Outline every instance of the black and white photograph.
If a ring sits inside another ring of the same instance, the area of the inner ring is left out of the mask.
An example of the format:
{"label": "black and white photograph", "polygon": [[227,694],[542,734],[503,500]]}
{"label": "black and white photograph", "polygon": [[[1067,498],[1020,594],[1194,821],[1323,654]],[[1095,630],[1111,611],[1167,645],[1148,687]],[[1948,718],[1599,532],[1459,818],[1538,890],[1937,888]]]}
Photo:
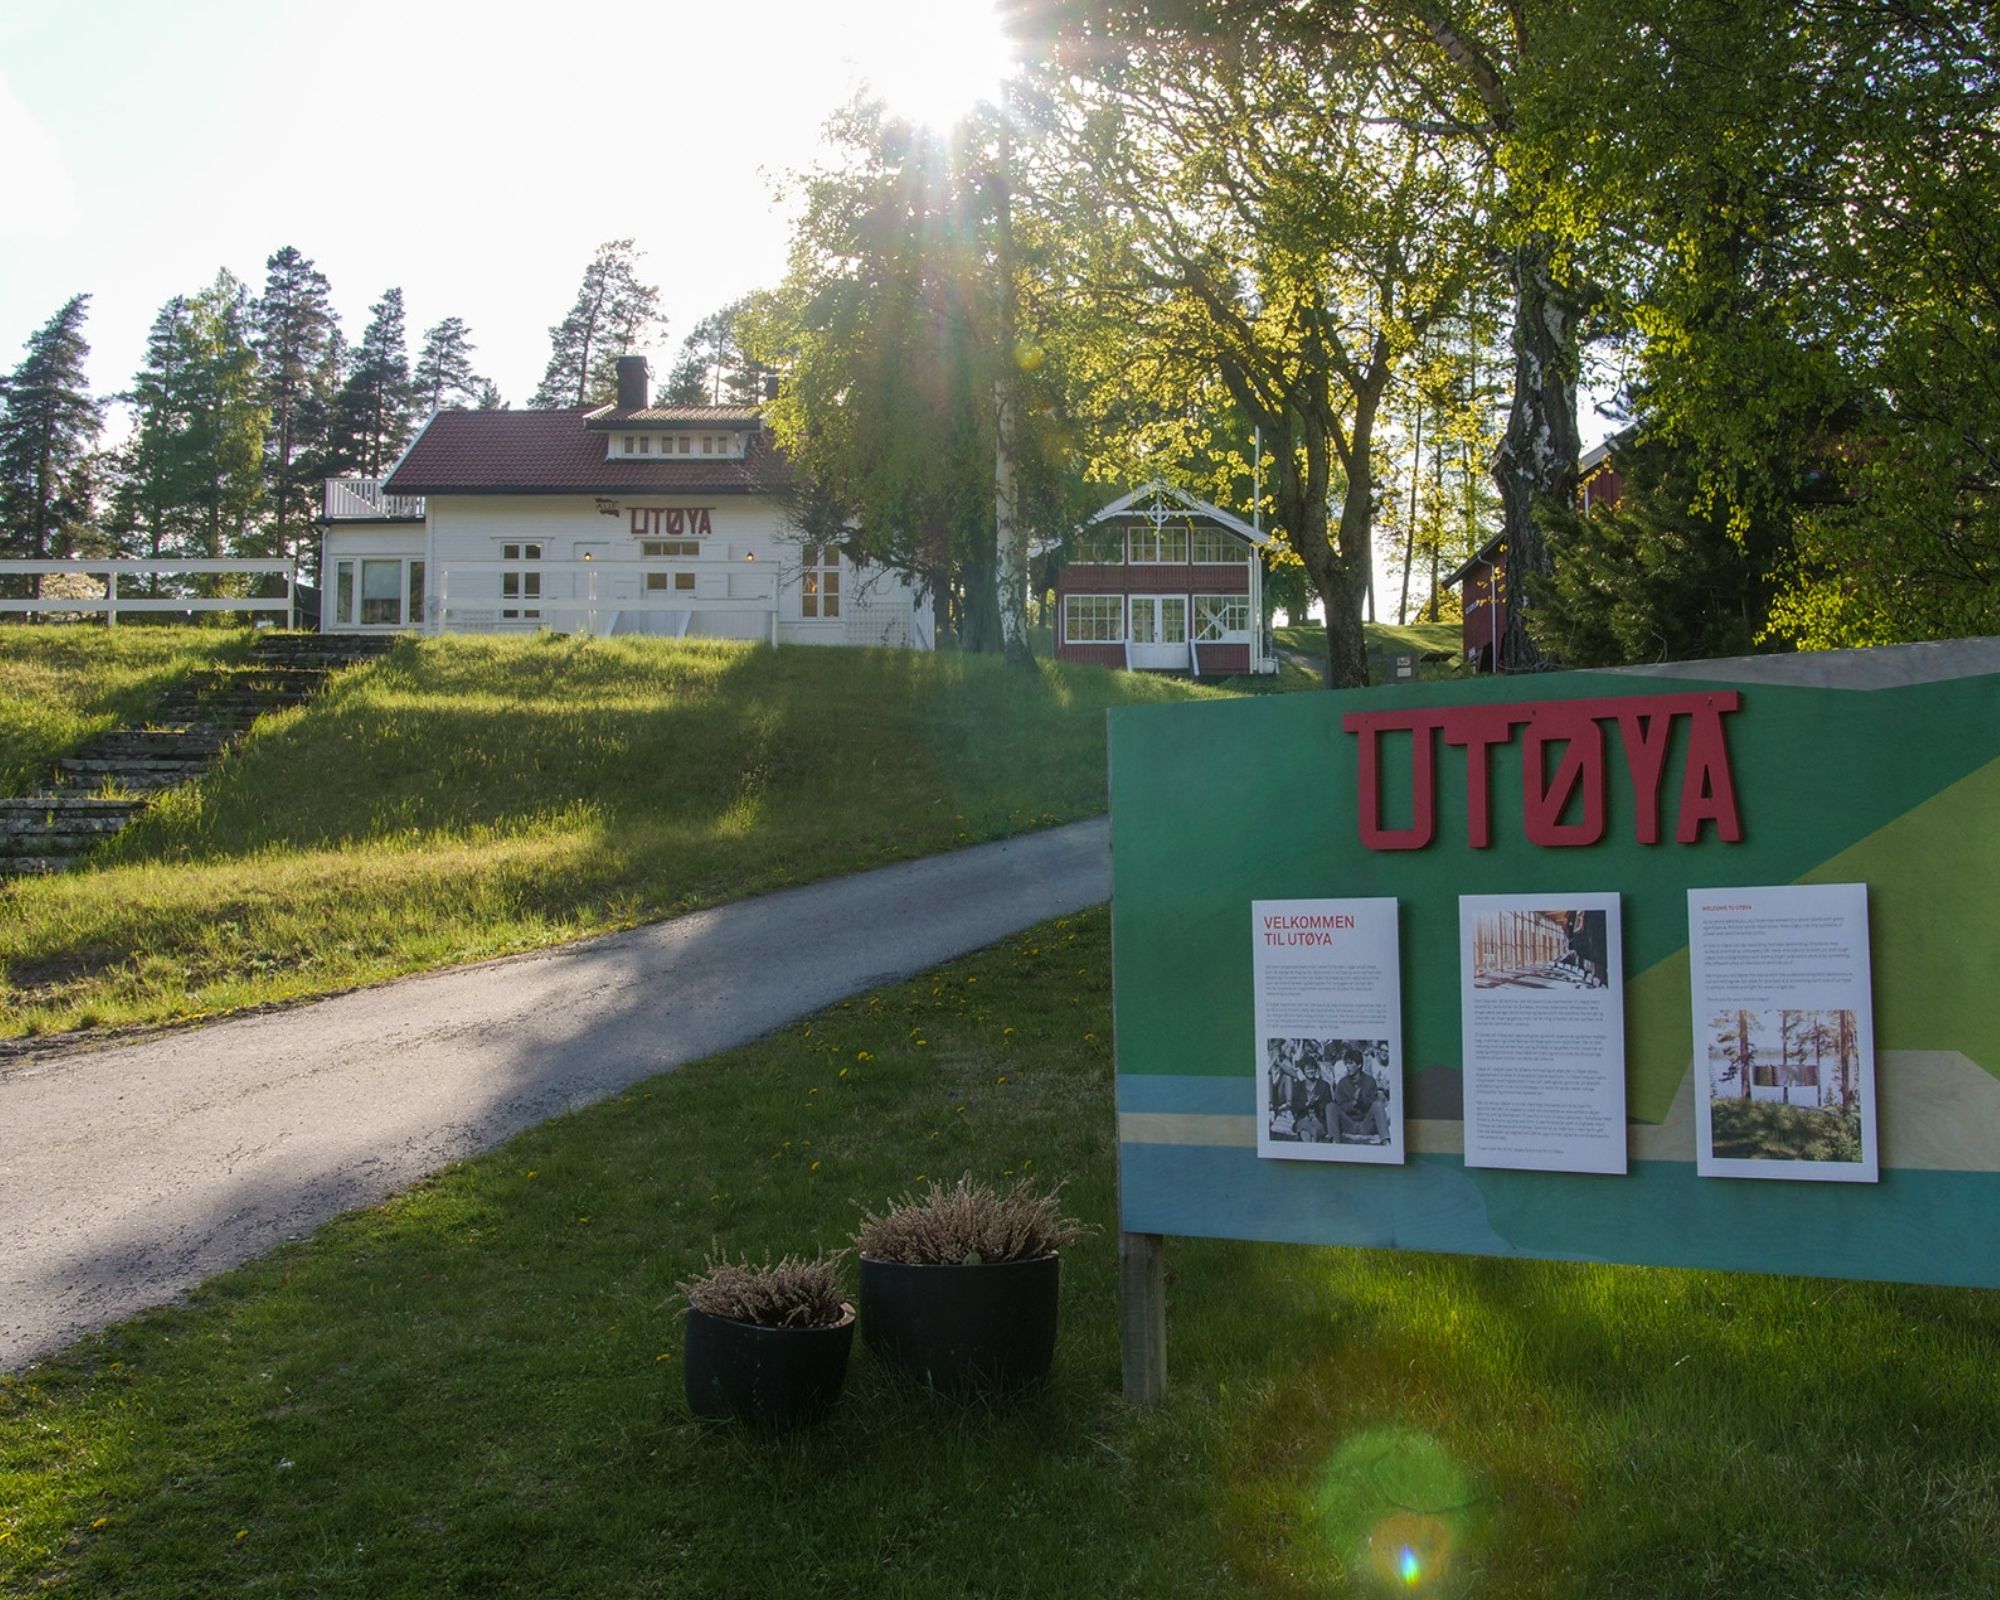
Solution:
{"label": "black and white photograph", "polygon": [[1274,1038],[1267,1041],[1268,1136],[1275,1142],[1385,1146],[1391,1143],[1394,1113],[1389,1041],[1385,1040],[1334,1040]]}

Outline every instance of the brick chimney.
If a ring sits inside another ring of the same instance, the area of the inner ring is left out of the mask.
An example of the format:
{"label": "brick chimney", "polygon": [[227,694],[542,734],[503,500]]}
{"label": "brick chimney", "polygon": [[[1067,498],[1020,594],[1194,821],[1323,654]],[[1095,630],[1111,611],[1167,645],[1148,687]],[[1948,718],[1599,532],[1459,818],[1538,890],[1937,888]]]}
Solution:
{"label": "brick chimney", "polygon": [[624,355],[617,358],[616,366],[617,384],[617,406],[620,411],[646,409],[649,404],[650,373],[648,361],[643,355]]}

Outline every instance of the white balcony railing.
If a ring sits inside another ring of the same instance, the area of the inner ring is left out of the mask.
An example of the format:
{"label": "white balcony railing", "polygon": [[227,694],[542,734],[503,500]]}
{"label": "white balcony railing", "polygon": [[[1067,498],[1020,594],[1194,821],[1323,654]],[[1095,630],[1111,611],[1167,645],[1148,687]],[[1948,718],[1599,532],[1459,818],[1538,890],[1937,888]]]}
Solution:
{"label": "white balcony railing", "polygon": [[425,502],[422,496],[389,495],[383,491],[383,480],[367,478],[330,478],[325,480],[323,507],[325,521],[423,520],[425,513]]}

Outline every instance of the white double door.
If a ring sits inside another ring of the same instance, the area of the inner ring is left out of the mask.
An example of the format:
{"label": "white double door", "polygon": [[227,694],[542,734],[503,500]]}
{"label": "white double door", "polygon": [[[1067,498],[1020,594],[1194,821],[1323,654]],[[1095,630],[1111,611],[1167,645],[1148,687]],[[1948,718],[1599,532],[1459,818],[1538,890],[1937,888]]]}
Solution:
{"label": "white double door", "polygon": [[1129,597],[1131,666],[1135,668],[1186,668],[1190,662],[1188,643],[1188,599],[1184,596],[1155,596],[1133,595]]}

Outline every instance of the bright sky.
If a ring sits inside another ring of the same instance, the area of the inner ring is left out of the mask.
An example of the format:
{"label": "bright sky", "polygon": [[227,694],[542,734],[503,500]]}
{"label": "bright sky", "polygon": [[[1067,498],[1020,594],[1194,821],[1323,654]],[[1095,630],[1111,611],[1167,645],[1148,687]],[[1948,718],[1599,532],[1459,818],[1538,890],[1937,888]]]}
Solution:
{"label": "bright sky", "polygon": [[154,314],[173,293],[198,290],[224,265],[258,289],[271,252],[292,243],[326,272],[350,338],[359,340],[371,303],[390,285],[404,288],[412,359],[423,329],[452,314],[470,323],[478,365],[518,407],[539,380],[548,352],[547,328],[565,313],[595,246],[611,238],[636,238],[648,281],[659,284],[669,328],[652,355],[658,375],[699,316],[782,275],[788,225],[772,194],[783,174],[813,161],[823,120],[866,78],[907,113],[943,120],[997,86],[1004,59],[989,0],[757,0],[756,4],[573,5],[418,0],[0,0],[0,372],[19,361],[22,341],[76,291],[90,291],[91,386],[101,394],[129,386]]}

